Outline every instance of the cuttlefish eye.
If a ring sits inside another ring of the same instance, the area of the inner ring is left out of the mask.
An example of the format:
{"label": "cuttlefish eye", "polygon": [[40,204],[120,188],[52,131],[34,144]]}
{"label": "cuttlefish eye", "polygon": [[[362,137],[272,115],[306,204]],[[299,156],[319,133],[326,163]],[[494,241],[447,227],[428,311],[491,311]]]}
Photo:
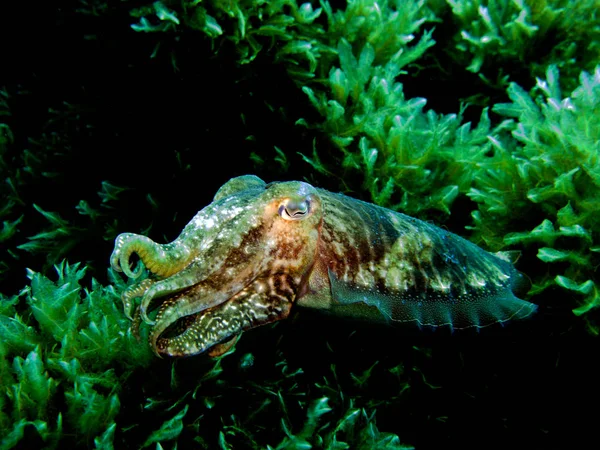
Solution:
{"label": "cuttlefish eye", "polygon": [[308,198],[305,197],[300,199],[295,199],[289,198],[284,200],[279,207],[278,212],[281,217],[286,220],[300,220],[305,218],[310,215],[310,202]]}

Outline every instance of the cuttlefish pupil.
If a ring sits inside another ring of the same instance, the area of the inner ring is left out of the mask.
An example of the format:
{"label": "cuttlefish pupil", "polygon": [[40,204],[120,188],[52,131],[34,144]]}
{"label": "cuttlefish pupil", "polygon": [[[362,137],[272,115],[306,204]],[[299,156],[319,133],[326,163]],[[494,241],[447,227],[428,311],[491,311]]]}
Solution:
{"label": "cuttlefish pupil", "polygon": [[[514,296],[525,278],[513,268],[507,253],[491,254],[463,238],[430,224],[402,214],[297,181],[264,184],[257,176],[247,175],[232,179],[220,188],[211,203],[195,215],[176,240],[168,244],[158,244],[144,236],[128,233],[118,235],[111,259],[112,268],[133,278],[140,274],[130,270],[131,257],[136,254],[152,275],[126,290],[122,295],[125,314],[131,319],[137,310],[143,321],[150,324],[150,344],[158,355],[187,356],[206,352],[212,355],[223,353],[242,331],[287,318],[295,305],[317,309],[340,316],[391,323],[408,321],[426,327],[477,328],[530,316],[537,306]],[[159,305],[153,321],[148,314],[151,305]]]}
{"label": "cuttlefish pupil", "polygon": [[309,212],[309,200],[307,199],[297,200],[299,199],[288,199],[282,203],[279,208],[279,216],[286,220],[300,220],[304,218]]}

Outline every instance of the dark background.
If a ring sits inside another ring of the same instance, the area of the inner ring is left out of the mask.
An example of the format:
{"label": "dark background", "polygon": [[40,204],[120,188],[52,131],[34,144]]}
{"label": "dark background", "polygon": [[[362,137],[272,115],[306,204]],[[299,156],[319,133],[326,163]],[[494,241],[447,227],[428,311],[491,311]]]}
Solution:
{"label": "dark background", "polygon": [[[267,50],[251,65],[239,67],[227,42],[214,57],[210,42],[201,35],[161,36],[133,32],[128,12],[136,2],[116,2],[96,16],[77,11],[81,2],[12,2],[2,7],[0,85],[6,90],[11,115],[4,118],[16,138],[9,148],[5,178],[25,169],[24,150],[39,157],[41,164],[24,173],[19,189],[24,219],[16,245],[42,229],[45,220],[31,205],[58,212],[67,220],[83,227],[88,223],[74,209],[81,199],[95,200],[102,181],[129,188],[114,205],[113,216],[118,218],[118,232],[149,230],[150,237],[161,242],[175,238],[191,217],[210,201],[219,186],[233,176],[253,172],[267,180],[309,178],[309,167],[300,163],[295,152],[311,153],[314,132],[293,125],[296,117],[316,117],[304,95],[288,78],[283,67],[274,64]],[[315,317],[294,320],[243,335],[238,352],[255,351],[256,363],[240,377],[240,383],[259,383],[271,369],[275,347],[285,355],[291,367],[303,368],[306,389],[323,380],[334,363],[346,396],[355,396],[359,405],[376,407],[378,429],[397,433],[403,441],[419,448],[461,447],[466,448],[596,448],[595,429],[598,425],[599,376],[597,338],[587,333],[584,320],[571,314],[563,291],[549,289],[538,300],[541,312],[529,321],[474,333],[436,333],[376,328]],[[67,254],[70,261],[86,261],[93,276],[104,282],[113,241],[107,239],[103,222]],[[0,290],[11,295],[26,284],[25,269],[45,270],[45,255],[20,252]],[[284,175],[271,160],[257,166],[249,159],[252,152],[262,153],[275,144],[289,154],[292,165]],[[389,401],[400,388],[389,370],[401,364],[412,388],[396,400]],[[356,387],[349,376],[367,369],[379,360],[367,387]],[[200,363],[193,358],[176,363],[192,384]],[[157,374],[167,375],[171,362],[157,362]],[[159,38],[163,41],[155,59],[150,57]],[[170,52],[178,54],[176,70],[171,63]],[[123,401],[122,412],[136,407]],[[272,428],[278,428],[279,417],[273,417]],[[237,401],[243,403],[246,394],[241,390]],[[224,366],[236,364],[233,358],[224,361]],[[436,100],[442,113],[445,101]]]}

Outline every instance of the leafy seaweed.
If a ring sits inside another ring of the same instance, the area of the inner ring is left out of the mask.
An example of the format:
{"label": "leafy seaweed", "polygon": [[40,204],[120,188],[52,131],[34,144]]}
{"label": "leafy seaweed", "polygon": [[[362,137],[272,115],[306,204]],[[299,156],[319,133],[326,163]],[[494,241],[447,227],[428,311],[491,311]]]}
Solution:
{"label": "leafy seaweed", "polygon": [[[110,273],[114,285],[103,287],[92,279],[90,289],[82,287],[85,279],[85,269],[63,262],[56,266],[57,280],[52,280],[40,273],[29,271],[31,285],[11,299],[3,299],[0,320],[1,353],[0,376],[7,389],[0,397],[2,408],[0,424],[6,431],[0,448],[12,448],[20,443],[39,439],[48,449],[69,445],[94,445],[110,449],[118,437],[138,430],[139,424],[151,417],[165,417],[150,431],[144,427],[139,445],[143,447],[170,442],[187,442],[190,428],[204,427],[203,423],[223,422],[223,427],[212,436],[225,448],[239,445],[265,448],[268,443],[280,442],[271,448],[314,446],[326,448],[411,448],[402,445],[395,434],[377,431],[372,409],[360,395],[347,399],[338,395],[346,381],[338,381],[335,367],[331,367],[332,380],[312,385],[312,395],[306,396],[308,382],[301,367],[291,368],[280,351],[269,375],[258,382],[251,376],[243,385],[243,398],[240,402],[240,374],[253,374],[255,358],[251,353],[230,351],[198,371],[199,377],[189,380],[176,364],[171,365],[171,392],[153,386],[158,395],[148,399],[136,416],[122,416],[123,401],[131,402],[124,389],[128,379],[140,376],[143,369],[152,365],[164,378],[167,374],[152,356],[148,345],[134,337],[120,308],[117,292],[126,289],[124,283]],[[360,392],[366,389],[368,378],[385,376],[385,370],[375,371],[376,365],[362,371],[361,376],[346,379],[349,386],[356,384]],[[260,424],[273,414],[283,417],[279,426],[266,436]],[[129,395],[159,381],[148,378],[143,383],[128,390]],[[221,414],[235,402],[234,412],[227,418]],[[234,363],[223,367],[226,358],[233,358]],[[407,383],[406,375],[400,375],[399,382]]]}
{"label": "leafy seaweed", "polygon": [[[538,95],[533,98],[516,84],[511,84],[508,91],[511,103],[494,105],[494,111],[504,116],[515,118],[504,128],[514,139],[503,138],[509,148],[503,148],[503,165],[500,170],[490,164],[476,176],[476,187],[469,194],[479,205],[479,210],[474,213],[475,229],[485,242],[512,245],[523,245],[536,250],[538,258],[549,265],[546,277],[535,280],[534,291],[539,292],[555,284],[582,296],[580,305],[573,310],[577,315],[582,314],[599,305],[597,288],[593,280],[593,268],[597,263],[599,221],[595,212],[600,206],[600,162],[598,157],[600,93],[600,67],[592,75],[582,71],[579,86],[568,97],[561,94],[558,68],[549,66],[545,79],[538,79],[535,91]],[[536,222],[532,228],[523,230],[523,222],[520,218],[530,215],[534,210]]]}
{"label": "leafy seaweed", "polygon": [[[119,394],[124,380],[133,368],[147,365],[150,360],[149,348],[139,343],[129,330],[129,324],[115,304],[119,301],[113,286],[105,288],[94,281],[91,291],[81,287],[85,269],[63,262],[56,266],[57,280],[53,281],[39,273],[29,271],[30,287],[11,299],[2,299],[1,323],[2,384],[8,388],[2,394],[3,416],[2,427],[10,430],[9,417],[14,421],[12,428],[0,444],[2,448],[10,448],[34,430],[47,446],[54,447],[69,435],[77,442],[89,442],[94,439],[106,439],[105,433],[110,429],[120,409]],[[23,298],[28,306],[24,314],[18,314],[16,309],[23,310]]]}
{"label": "leafy seaweed", "polygon": [[530,49],[528,44],[538,32],[540,27],[536,24],[539,19],[550,19],[544,28],[548,28],[557,12],[552,10],[547,6],[539,8],[539,13],[534,16],[529,5],[524,1],[506,2],[493,0],[489,1],[473,1],[451,0],[449,2],[455,19],[461,28],[460,39],[455,46],[460,51],[472,55],[472,59],[466,70],[479,73],[486,57],[494,57],[500,60],[514,59],[522,60]]}
{"label": "leafy seaweed", "polygon": [[571,2],[563,0],[549,0],[540,2],[491,0],[449,0],[452,19],[456,27],[456,32],[450,42],[454,44],[454,50],[450,49],[451,55],[469,71],[476,73],[487,84],[503,90],[524,70],[534,76],[543,76],[547,65],[558,62],[565,78],[563,84],[566,88],[573,89],[581,70],[593,70],[599,58],[598,38],[600,30],[597,21],[591,20],[598,5],[593,1]]}
{"label": "leafy seaweed", "polygon": [[[61,197],[70,198],[69,192],[59,192],[65,177],[64,166],[73,156],[72,140],[77,139],[82,127],[88,135],[92,127],[88,124],[82,125],[82,112],[77,106],[65,103],[59,108],[49,108],[43,131],[30,135],[20,129],[17,135],[7,123],[0,123],[0,170],[4,181],[0,188],[0,192],[5,200],[0,210],[0,219],[3,223],[0,229],[0,242],[7,251],[0,255],[0,280],[5,281],[17,277],[15,268],[32,261],[26,254],[43,255],[46,270],[58,263],[84,243],[92,241],[99,235],[111,241],[116,235],[116,224],[113,208],[122,201],[122,194],[126,189],[104,181],[100,182],[99,200],[84,200],[81,196],[77,205],[69,213],[49,211],[39,202],[47,202],[52,205],[61,205]],[[0,90],[0,117],[12,118],[10,104],[15,101],[6,91]]]}
{"label": "leafy seaweed", "polygon": [[184,418],[188,410],[188,405],[184,405],[186,406],[172,418],[166,421],[161,425],[160,429],[152,433],[147,439],[143,446],[143,447],[147,447],[155,443],[176,439],[181,434],[183,427],[182,419]]}
{"label": "leafy seaweed", "polygon": [[107,240],[116,237],[116,232],[112,215],[113,204],[125,189],[104,181],[98,195],[101,200],[99,206],[92,206],[86,200],[81,200],[76,208],[80,216],[84,216],[87,220],[83,221],[80,225],[75,225],[70,221],[66,220],[57,213],[43,210],[40,206],[33,204],[34,209],[44,217],[51,226],[47,229],[27,238],[30,241],[17,246],[18,249],[34,253],[45,253],[47,260],[47,264],[52,265],[57,263],[78,245],[94,236],[102,233]]}

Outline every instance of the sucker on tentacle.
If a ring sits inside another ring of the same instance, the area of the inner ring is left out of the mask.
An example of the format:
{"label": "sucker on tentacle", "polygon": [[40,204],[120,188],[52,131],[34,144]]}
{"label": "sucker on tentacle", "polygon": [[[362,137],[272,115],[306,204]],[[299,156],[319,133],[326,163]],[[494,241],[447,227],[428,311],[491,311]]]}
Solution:
{"label": "sucker on tentacle", "polygon": [[[212,203],[197,213],[174,242],[162,245],[142,236],[126,233],[117,236],[111,260],[112,268],[134,278],[140,274],[130,269],[130,258],[135,253],[153,276],[127,289],[122,295],[126,317],[132,318],[135,298],[142,298],[137,313],[150,327],[150,343],[157,355],[186,356],[208,351],[218,355],[227,350],[242,331],[286,318],[294,305],[318,309],[338,316],[390,323],[409,322],[428,327],[477,328],[529,316],[536,310],[536,305],[517,298],[513,293],[523,281],[506,254],[493,255],[457,235],[414,218],[339,194],[332,193],[298,181],[265,184],[257,177],[248,175],[232,179],[219,189]],[[158,305],[154,321],[148,316],[150,305]]]}

